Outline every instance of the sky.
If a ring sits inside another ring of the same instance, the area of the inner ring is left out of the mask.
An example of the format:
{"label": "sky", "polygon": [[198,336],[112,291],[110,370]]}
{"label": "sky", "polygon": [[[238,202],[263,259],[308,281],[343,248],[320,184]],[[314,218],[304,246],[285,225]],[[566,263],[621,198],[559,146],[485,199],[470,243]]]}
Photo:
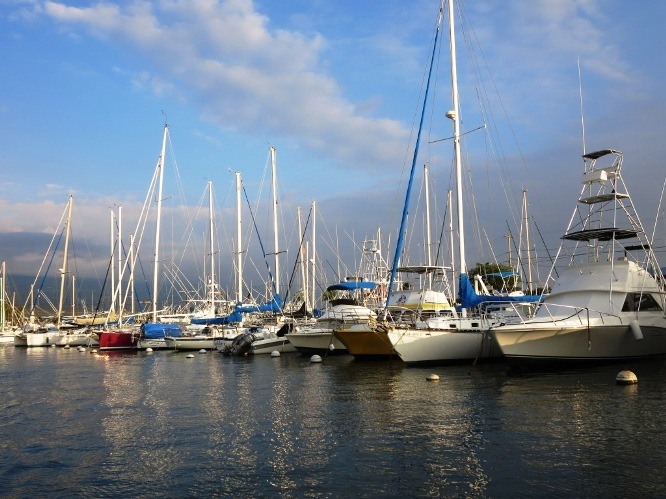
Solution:
{"label": "sky", "polygon": [[[403,206],[439,4],[438,0],[310,0],[66,1],[0,0],[0,258],[7,261],[8,273],[34,275],[71,193],[75,197],[73,229],[80,244],[79,257],[93,260],[91,273],[103,277],[108,260],[110,212],[123,205],[124,238],[136,223],[159,155],[165,121],[169,126],[169,145],[165,161],[165,203],[171,232],[184,234],[191,215],[203,201],[207,181],[214,184],[221,259],[231,258],[234,223],[234,171],[240,171],[267,246],[272,244],[263,207],[270,194],[269,147],[276,147],[284,268],[291,270],[297,250],[286,238],[294,234],[296,207],[301,206],[305,219],[313,201],[317,202],[317,251],[335,247],[350,268],[358,264],[359,246],[381,228],[383,252],[390,261]],[[556,248],[579,194],[583,150],[613,148],[625,153],[624,175],[647,227],[653,226],[666,170],[663,163],[666,63],[662,50],[666,2],[605,0],[464,0],[456,3],[456,35],[469,221],[468,263],[507,259],[506,232],[515,224],[521,190],[526,189],[530,212],[547,247]],[[447,27],[443,26],[424,123],[410,220],[422,229],[422,166],[429,163],[431,208],[443,220],[451,182],[452,126],[444,115],[451,106]],[[415,228],[408,243],[424,250]],[[332,256],[321,264],[334,269],[341,263]],[[440,221],[432,224],[433,240],[439,236]],[[244,231],[253,231],[246,212]]]}

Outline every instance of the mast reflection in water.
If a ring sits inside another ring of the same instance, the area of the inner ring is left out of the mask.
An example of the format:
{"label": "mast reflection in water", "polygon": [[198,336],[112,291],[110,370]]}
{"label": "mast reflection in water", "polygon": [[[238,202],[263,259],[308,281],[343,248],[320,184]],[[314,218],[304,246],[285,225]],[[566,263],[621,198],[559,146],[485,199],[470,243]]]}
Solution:
{"label": "mast reflection in water", "polygon": [[[571,496],[666,496],[666,486],[661,478],[666,460],[666,430],[660,419],[666,404],[663,363],[612,366],[562,373],[512,375],[503,364],[410,369],[396,361],[363,363],[348,356],[333,356],[316,365],[297,354],[236,358],[210,353],[189,359],[182,353],[168,351],[94,355],[59,348],[25,349],[0,346],[0,378],[3,393],[0,423],[0,495],[4,497],[219,496],[471,496],[556,495]],[[617,386],[614,375],[625,367],[638,374],[639,385]],[[441,377],[437,384],[424,380],[433,371]]]}

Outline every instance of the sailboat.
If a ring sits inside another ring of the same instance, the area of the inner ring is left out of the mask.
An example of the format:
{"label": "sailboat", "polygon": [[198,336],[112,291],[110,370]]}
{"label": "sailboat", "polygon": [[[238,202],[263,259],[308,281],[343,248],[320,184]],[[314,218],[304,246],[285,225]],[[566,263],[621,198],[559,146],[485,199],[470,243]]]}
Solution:
{"label": "sailboat", "polygon": [[[385,319],[370,329],[355,327],[364,330],[365,337],[375,343],[382,342],[384,346],[384,355],[397,355],[408,364],[461,362],[471,359],[499,356],[501,352],[488,335],[488,328],[500,319],[487,315],[470,314],[464,307],[459,311],[444,300],[430,312],[421,308],[416,316],[406,321],[399,317],[389,317],[391,306],[395,306],[395,279],[398,271],[409,269],[399,265],[402,254],[405,228],[413,179],[434,59],[444,11],[444,0],[439,10],[419,129],[416,140],[410,178],[407,189],[401,224],[392,267],[385,310]],[[456,186],[456,207],[458,231],[458,269],[462,288],[468,282],[466,273],[462,170],[460,143],[460,117],[458,99],[454,15],[454,5],[450,0],[448,12],[451,58],[452,103],[454,108],[445,115],[453,122],[453,136]],[[418,272],[430,272],[443,275],[446,267],[419,266],[412,269]],[[336,330],[336,337],[342,338]],[[531,299],[521,297],[521,301]]]}
{"label": "sailboat", "polygon": [[[623,154],[613,148],[583,154],[584,168],[580,195],[549,276],[552,288],[532,318],[521,317],[515,323],[499,324],[490,329],[507,360],[513,365],[584,363],[654,357],[666,355],[666,285],[663,274],[622,176]],[[560,257],[569,258],[569,265],[558,270],[556,264]]]}
{"label": "sailboat", "polygon": [[[148,207],[151,194],[155,193],[157,202],[156,213],[156,226],[155,233],[152,304],[152,316],[153,322],[157,322],[158,308],[158,277],[159,249],[161,218],[161,210],[165,155],[168,132],[168,125],[165,122],[161,150],[149,189],[145,200],[143,209],[135,233],[139,233],[139,227],[144,226],[148,216]],[[135,349],[140,335],[139,329],[130,321],[124,325],[121,317],[118,328],[107,328],[99,333],[99,350],[122,350]],[[119,271],[118,284],[112,287],[112,304],[118,302],[119,314],[122,315],[123,305],[121,297],[123,271]],[[132,244],[132,257],[125,260],[125,268],[129,265],[133,268],[137,257]],[[117,243],[120,251],[121,234],[119,229],[117,237]],[[109,317],[113,310],[113,304],[109,312]],[[111,265],[113,265],[113,247],[112,254]]]}
{"label": "sailboat", "polygon": [[[14,337],[17,331],[15,327],[10,327],[8,324],[6,314],[6,262],[3,260],[0,270],[1,275],[0,280],[0,344],[8,344],[14,342]],[[13,305],[11,308],[13,316],[14,308]],[[9,318],[13,325],[13,317]]]}
{"label": "sailboat", "polygon": [[[85,328],[74,331],[66,332],[62,329],[63,307],[66,276],[68,272],[68,254],[71,232],[71,221],[73,202],[73,196],[70,195],[60,223],[51,243],[52,245],[64,219],[64,227],[65,237],[62,266],[59,270],[60,274],[60,289],[58,305],[55,318],[55,322],[41,323],[36,322],[34,315],[34,305],[28,323],[24,325],[21,331],[14,335],[14,345],[18,347],[30,347],[51,346],[68,344],[67,340],[71,340],[72,345],[89,344],[94,340]],[[41,294],[41,289],[37,292]]]}

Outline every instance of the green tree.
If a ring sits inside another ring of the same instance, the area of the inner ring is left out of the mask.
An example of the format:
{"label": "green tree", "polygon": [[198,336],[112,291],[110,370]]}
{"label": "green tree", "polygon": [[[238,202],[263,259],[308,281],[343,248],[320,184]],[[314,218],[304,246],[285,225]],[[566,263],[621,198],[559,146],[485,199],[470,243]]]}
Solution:
{"label": "green tree", "polygon": [[499,290],[513,291],[519,287],[520,280],[519,276],[512,274],[503,278],[501,274],[511,273],[513,270],[509,265],[486,262],[484,263],[478,263],[472,268],[468,270],[468,275],[472,281],[476,275],[481,275],[486,285],[494,289]]}

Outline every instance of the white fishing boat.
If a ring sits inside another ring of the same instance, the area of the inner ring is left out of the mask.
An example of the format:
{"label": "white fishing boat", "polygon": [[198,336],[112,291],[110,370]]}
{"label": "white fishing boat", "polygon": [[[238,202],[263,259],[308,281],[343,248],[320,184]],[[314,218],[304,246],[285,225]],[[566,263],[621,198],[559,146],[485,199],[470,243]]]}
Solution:
{"label": "white fishing boat", "polygon": [[661,356],[666,354],[666,288],[663,274],[652,248],[652,242],[644,230],[622,176],[623,156],[619,151],[608,149],[585,154],[581,193],[557,255],[570,261],[566,267],[558,269],[556,260],[549,277],[552,288],[533,318],[522,318],[514,323],[495,326],[490,330],[508,361],[515,365],[606,361]]}

